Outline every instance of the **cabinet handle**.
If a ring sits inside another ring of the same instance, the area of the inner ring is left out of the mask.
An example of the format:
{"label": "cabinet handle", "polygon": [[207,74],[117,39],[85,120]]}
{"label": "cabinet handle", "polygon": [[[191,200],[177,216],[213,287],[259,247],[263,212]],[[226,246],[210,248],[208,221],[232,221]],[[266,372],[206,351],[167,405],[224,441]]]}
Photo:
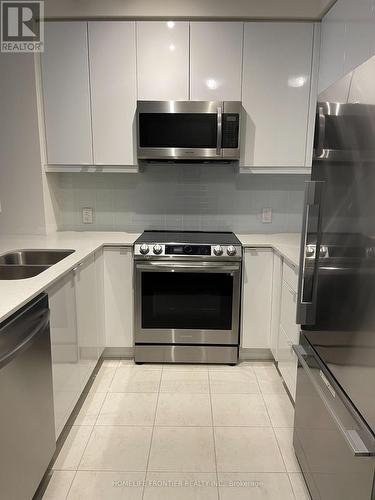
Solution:
{"label": "cabinet handle", "polygon": [[73,272],[75,272],[79,270],[79,269],[83,264],[83,262],[80,262],[74,269],[73,267]]}

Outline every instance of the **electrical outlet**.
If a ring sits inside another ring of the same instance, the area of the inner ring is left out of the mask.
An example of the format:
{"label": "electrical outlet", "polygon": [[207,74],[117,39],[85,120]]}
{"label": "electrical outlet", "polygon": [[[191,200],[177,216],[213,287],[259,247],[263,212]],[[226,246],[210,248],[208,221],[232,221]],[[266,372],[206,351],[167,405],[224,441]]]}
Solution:
{"label": "electrical outlet", "polygon": [[262,213],[262,223],[272,223],[272,208],[263,208]]}
{"label": "electrical outlet", "polygon": [[92,224],[93,222],[93,208],[89,207],[86,207],[82,208],[82,223],[85,224]]}

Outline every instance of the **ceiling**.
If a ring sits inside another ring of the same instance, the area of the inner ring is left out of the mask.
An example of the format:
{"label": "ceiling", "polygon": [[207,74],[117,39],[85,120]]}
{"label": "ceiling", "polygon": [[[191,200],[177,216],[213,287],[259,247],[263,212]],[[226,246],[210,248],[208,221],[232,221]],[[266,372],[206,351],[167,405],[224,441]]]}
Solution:
{"label": "ceiling", "polygon": [[112,18],[161,19],[171,18],[176,19],[261,19],[304,20],[319,20],[336,0],[192,0],[45,0],[45,17],[52,19],[62,18],[66,19],[91,18]]}

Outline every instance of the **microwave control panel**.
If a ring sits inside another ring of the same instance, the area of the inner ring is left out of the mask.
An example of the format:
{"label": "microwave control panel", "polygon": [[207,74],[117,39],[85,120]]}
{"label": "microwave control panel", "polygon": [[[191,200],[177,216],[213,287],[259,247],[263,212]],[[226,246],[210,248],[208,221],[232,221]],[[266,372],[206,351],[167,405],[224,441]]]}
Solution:
{"label": "microwave control panel", "polygon": [[222,148],[238,148],[239,130],[239,114],[233,113],[223,113],[222,132]]}

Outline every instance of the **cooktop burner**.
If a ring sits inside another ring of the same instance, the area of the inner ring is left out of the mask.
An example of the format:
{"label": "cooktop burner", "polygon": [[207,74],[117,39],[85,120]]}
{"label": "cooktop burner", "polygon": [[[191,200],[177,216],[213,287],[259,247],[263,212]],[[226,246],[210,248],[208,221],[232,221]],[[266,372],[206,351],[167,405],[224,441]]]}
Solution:
{"label": "cooktop burner", "polygon": [[242,255],[241,243],[238,239],[232,232],[170,231],[146,231],[135,241],[134,252],[135,259],[163,258],[168,260],[172,258],[177,259],[187,258],[198,259],[209,259],[240,260]]}

